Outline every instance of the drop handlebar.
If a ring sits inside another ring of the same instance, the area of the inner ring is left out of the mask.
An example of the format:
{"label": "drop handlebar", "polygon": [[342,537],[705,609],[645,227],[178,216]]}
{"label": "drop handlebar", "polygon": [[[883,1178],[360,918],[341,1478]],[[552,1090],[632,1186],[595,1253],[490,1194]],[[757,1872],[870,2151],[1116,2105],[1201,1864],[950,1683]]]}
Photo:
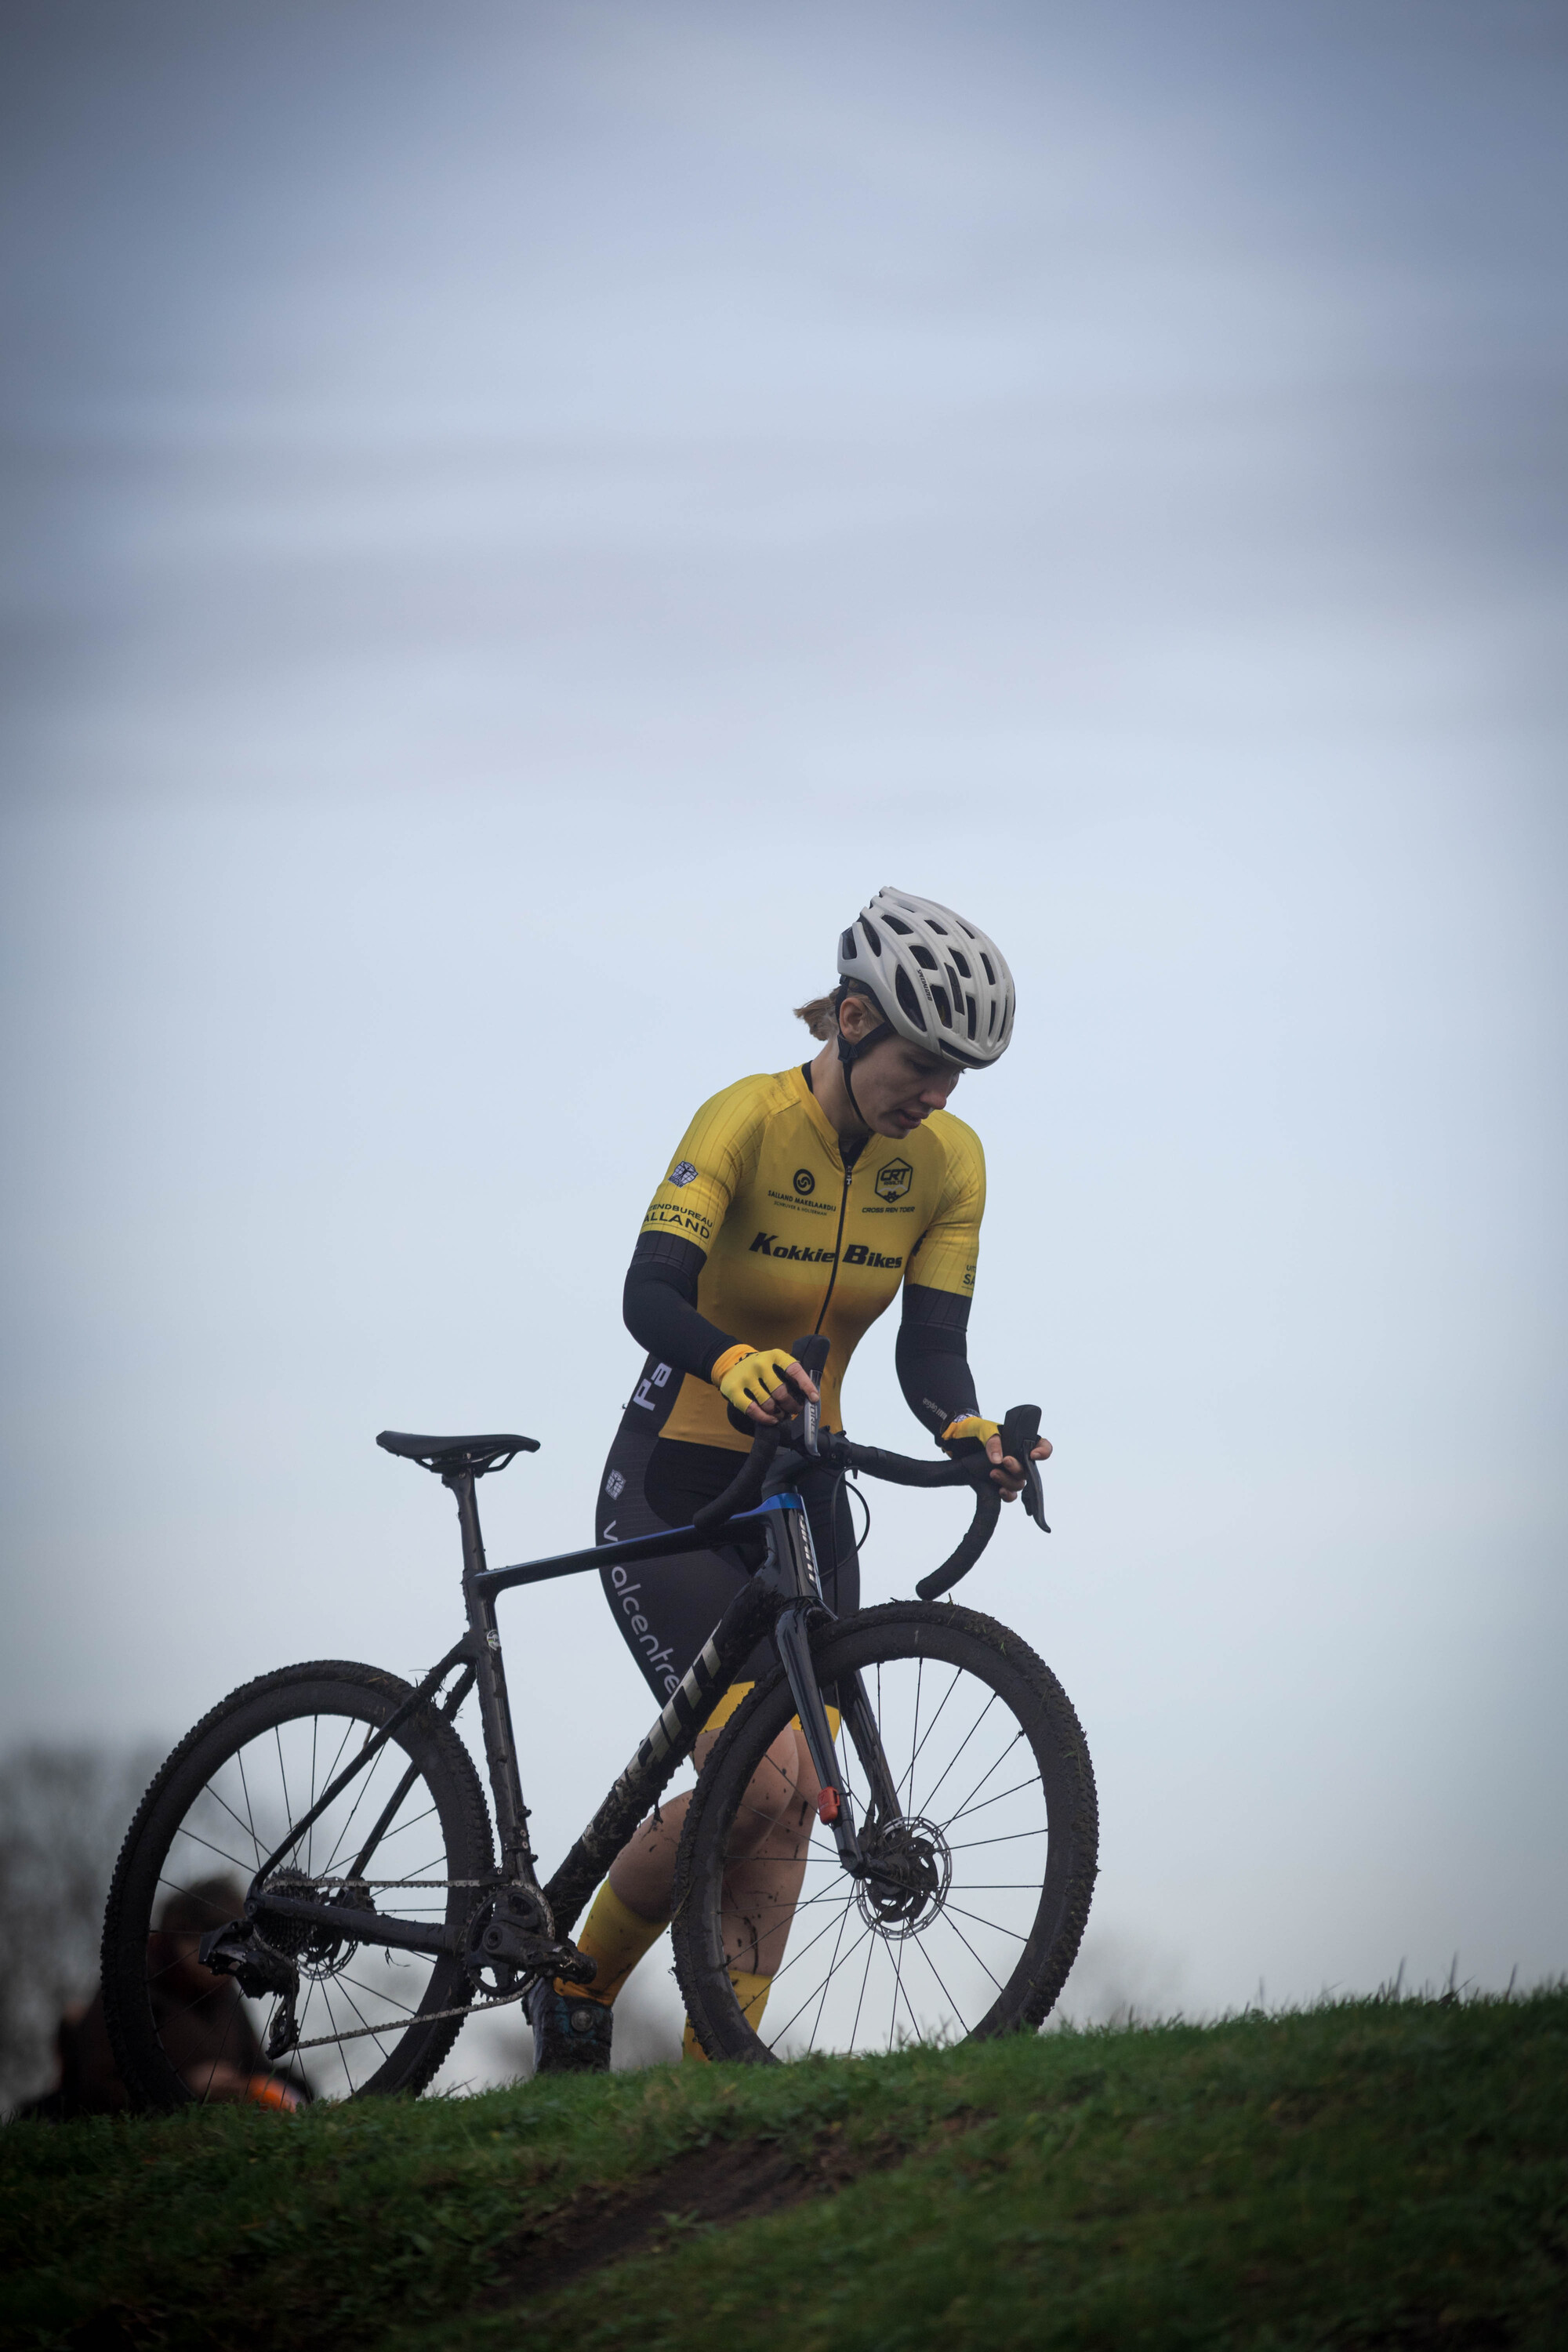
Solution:
{"label": "drop handlebar", "polygon": [[[789,1423],[761,1427],[731,1410],[732,1425],[752,1434],[752,1447],[729,1487],[693,1516],[693,1530],[703,1537],[758,1502],[782,1444],[817,1462],[919,1489],[973,1486],[976,1504],[971,1524],[950,1557],[915,1587],[920,1598],[929,1601],[952,1589],[976,1563],[996,1528],[1002,1495],[990,1475],[992,1465],[974,1440],[973,1450],[942,1461],[920,1460],[853,1442],[841,1434],[820,1431],[816,1405],[806,1402]],[[1047,1533],[1042,1491],[1032,1451],[1039,1432],[1040,1412],[1037,1406],[1019,1405],[1010,1410],[1000,1428],[1003,1455],[1017,1459],[1026,1475],[1022,1500],[1027,1515]],[[818,1334],[796,1343],[795,1357],[816,1382],[826,1364],[829,1343]]]}

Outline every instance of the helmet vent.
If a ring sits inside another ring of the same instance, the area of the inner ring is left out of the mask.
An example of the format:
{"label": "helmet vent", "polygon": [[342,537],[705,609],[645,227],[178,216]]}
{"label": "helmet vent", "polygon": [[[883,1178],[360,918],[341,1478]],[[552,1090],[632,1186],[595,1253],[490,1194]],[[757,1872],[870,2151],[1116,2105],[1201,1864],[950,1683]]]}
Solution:
{"label": "helmet vent", "polygon": [[862,929],[874,955],[879,957],[881,953],[881,944],[875,927],[863,917],[860,921]]}
{"label": "helmet vent", "polygon": [[916,961],[925,970],[933,971],[940,969],[937,958],[932,950],[921,943],[916,942],[910,951]]}
{"label": "helmet vent", "polygon": [[883,919],[886,928],[891,932],[901,937],[910,935],[912,926],[896,917],[884,915]]}
{"label": "helmet vent", "polygon": [[900,1004],[907,1015],[924,1032],[929,1025],[916,996],[913,985],[901,965],[897,970],[895,977],[896,994]]}
{"label": "helmet vent", "polygon": [[971,994],[966,998],[967,1013],[967,1034],[972,1041],[975,1036],[977,1028],[976,999]]}
{"label": "helmet vent", "polygon": [[990,958],[982,950],[980,954],[980,961],[983,967],[987,983],[994,988],[996,984],[996,976]]}
{"label": "helmet vent", "polygon": [[842,961],[858,960],[858,949],[852,929],[847,929],[840,936],[839,951]]}
{"label": "helmet vent", "polygon": [[933,984],[931,992],[933,1002],[943,1026],[949,1028],[953,1025],[948,993],[941,985]]}
{"label": "helmet vent", "polygon": [[952,962],[962,978],[966,981],[972,977],[971,966],[962,952],[955,948],[950,950]]}

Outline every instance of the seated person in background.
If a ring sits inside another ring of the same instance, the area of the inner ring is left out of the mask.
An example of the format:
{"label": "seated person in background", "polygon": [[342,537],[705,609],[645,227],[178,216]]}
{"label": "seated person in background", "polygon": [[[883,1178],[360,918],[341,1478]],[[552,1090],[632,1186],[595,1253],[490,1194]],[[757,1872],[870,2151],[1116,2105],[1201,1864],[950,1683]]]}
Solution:
{"label": "seated person in background", "polygon": [[[164,2049],[195,2098],[203,2102],[252,2103],[279,2109],[293,2109],[309,2092],[269,2069],[237,1984],[201,1967],[198,1956],[201,1936],[237,1916],[244,1908],[244,1891],[233,1879],[219,1876],[168,1897],[148,1949],[153,2004]],[[123,2112],[131,2103],[115,2064],[99,1990],[84,2009],[66,2011],[57,2032],[60,2077],[57,2087],[22,2111],[37,2118],[64,2120],[89,2114]]]}

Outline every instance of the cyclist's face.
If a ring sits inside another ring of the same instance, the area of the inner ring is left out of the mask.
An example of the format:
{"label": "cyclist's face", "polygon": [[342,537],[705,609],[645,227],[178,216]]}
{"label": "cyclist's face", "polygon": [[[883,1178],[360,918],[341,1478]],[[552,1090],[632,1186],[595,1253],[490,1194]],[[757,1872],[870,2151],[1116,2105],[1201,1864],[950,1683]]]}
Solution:
{"label": "cyclist's face", "polygon": [[943,1108],[962,1076],[960,1069],[897,1037],[882,1040],[854,1066],[853,1080],[855,1098],[868,1125],[879,1135],[900,1138],[911,1134],[932,1111]]}

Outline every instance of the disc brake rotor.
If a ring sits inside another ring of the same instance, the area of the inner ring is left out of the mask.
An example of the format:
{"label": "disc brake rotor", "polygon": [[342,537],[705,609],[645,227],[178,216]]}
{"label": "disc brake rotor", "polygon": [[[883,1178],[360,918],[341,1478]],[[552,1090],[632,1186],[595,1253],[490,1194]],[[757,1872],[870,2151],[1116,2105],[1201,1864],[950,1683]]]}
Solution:
{"label": "disc brake rotor", "polygon": [[864,1922],[886,1939],[900,1940],[924,1928],[942,1912],[952,1880],[952,1856],[942,1832],[932,1823],[917,1816],[879,1823],[862,1835],[862,1848],[868,1874],[858,1883],[857,1904]]}

